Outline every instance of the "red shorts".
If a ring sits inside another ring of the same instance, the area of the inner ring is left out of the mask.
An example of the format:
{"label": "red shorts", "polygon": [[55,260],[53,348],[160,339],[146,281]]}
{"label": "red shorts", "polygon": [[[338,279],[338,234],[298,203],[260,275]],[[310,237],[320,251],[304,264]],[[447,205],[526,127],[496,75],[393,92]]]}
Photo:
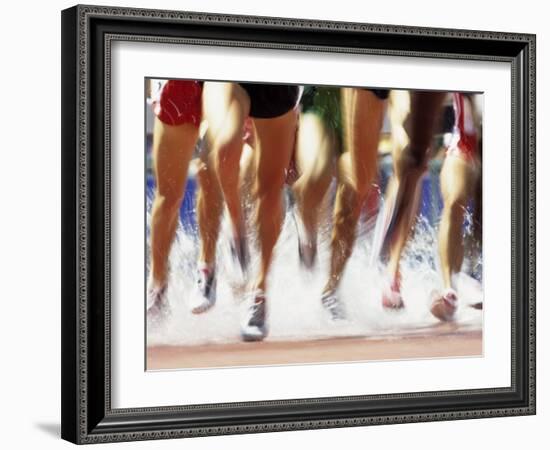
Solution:
{"label": "red shorts", "polygon": [[467,159],[473,159],[477,154],[478,138],[472,110],[473,105],[468,113],[465,110],[464,103],[465,101],[464,94],[458,93],[453,93],[453,100],[455,112],[455,120],[453,141],[448,150],[448,154],[453,154],[461,156]]}
{"label": "red shorts", "polygon": [[199,81],[179,80],[168,80],[162,88],[158,97],[153,103],[153,110],[156,116],[164,123],[168,125],[178,125],[190,123],[198,127],[201,120],[201,108],[202,85]]}

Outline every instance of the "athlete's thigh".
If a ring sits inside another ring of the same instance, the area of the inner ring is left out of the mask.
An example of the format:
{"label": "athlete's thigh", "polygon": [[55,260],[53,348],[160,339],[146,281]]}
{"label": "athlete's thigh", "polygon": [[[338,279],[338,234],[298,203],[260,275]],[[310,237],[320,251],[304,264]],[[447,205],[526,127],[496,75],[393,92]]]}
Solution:
{"label": "athlete's thigh", "polygon": [[410,113],[410,93],[405,90],[392,90],[389,97],[388,108],[388,116],[391,128],[392,152],[402,150],[409,143],[409,138],[405,128],[405,123]]}
{"label": "athlete's thigh", "polygon": [[204,117],[208,124],[208,134],[210,139],[223,138],[228,141],[242,135],[242,129],[244,121],[250,109],[250,101],[246,92],[237,83],[219,82],[205,82],[203,90],[203,111]]}
{"label": "athlete's thigh", "polygon": [[365,162],[372,166],[376,165],[378,154],[378,147],[384,112],[385,111],[386,101],[381,99],[371,91],[357,88],[356,92],[358,105],[356,107],[355,127],[359,142],[350,149],[351,156],[355,163]]}
{"label": "athlete's thigh", "polygon": [[297,113],[294,109],[285,114],[276,118],[266,119],[254,119],[254,123],[257,139],[257,147],[258,151],[257,160],[257,178],[263,186],[276,186],[280,185],[284,182],[285,172],[288,167],[294,146],[296,131]]}
{"label": "athlete's thigh", "polygon": [[335,142],[334,133],[329,130],[322,119],[316,113],[301,113],[299,119],[299,123],[295,151],[295,157],[299,175],[313,171],[323,171],[329,169],[335,153]]}
{"label": "athlete's thigh", "polygon": [[158,190],[163,195],[181,195],[184,185],[186,179],[188,166],[198,137],[198,128],[189,122],[181,125],[167,125],[156,117],[154,128],[153,151],[153,161],[156,180]]}
{"label": "athlete's thigh", "polygon": [[448,155],[445,159],[441,172],[441,190],[443,198],[446,203],[458,203],[465,205],[468,200],[471,196],[476,182],[477,173],[474,162],[457,155]]}
{"label": "athlete's thigh", "polygon": [[355,89],[346,88],[344,92],[344,101],[345,115],[346,149],[351,163],[350,167],[357,188],[365,188],[364,184],[373,178],[377,169],[378,147],[386,101],[380,98],[373,91],[362,89]]}
{"label": "athlete's thigh", "polygon": [[406,122],[406,127],[410,140],[410,147],[408,151],[418,164],[422,163],[426,158],[426,152],[430,146],[442,106],[447,93],[441,92],[413,91],[411,95],[410,113]]}

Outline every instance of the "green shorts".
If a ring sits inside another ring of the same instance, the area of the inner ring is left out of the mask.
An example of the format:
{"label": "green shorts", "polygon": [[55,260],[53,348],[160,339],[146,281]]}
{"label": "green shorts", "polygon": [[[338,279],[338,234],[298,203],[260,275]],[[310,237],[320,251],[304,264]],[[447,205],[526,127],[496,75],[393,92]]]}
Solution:
{"label": "green shorts", "polygon": [[323,122],[326,128],[334,133],[337,143],[337,151],[342,153],[342,139],[343,133],[341,111],[341,101],[340,88],[336,87],[329,87],[305,85],[301,101],[301,108],[303,113],[312,113],[317,115]]}

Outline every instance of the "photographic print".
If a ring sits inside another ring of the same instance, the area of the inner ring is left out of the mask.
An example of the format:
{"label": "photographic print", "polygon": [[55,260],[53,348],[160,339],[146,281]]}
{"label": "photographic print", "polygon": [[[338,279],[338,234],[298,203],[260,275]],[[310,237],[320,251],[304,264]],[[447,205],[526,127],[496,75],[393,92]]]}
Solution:
{"label": "photographic print", "polygon": [[535,38],[532,34],[79,5],[62,11],[62,368],[62,438],[78,444],[465,419],[536,414],[535,291]]}
{"label": "photographic print", "polygon": [[146,273],[146,370],[282,365],[435,358],[478,357],[483,356],[482,138],[484,97],[482,92],[451,92],[382,88],[145,78],[145,141],[146,168],[144,193]]}

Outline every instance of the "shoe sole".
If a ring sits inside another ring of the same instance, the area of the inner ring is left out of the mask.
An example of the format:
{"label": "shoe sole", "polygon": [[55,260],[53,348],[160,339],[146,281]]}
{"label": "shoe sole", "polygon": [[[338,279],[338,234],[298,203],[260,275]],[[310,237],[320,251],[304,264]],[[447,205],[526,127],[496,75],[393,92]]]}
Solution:
{"label": "shoe sole", "polygon": [[208,304],[203,304],[199,306],[192,308],[191,311],[193,314],[198,315],[203,313],[209,310],[214,306],[215,302],[208,302]]}
{"label": "shoe sole", "polygon": [[242,341],[247,342],[258,342],[262,341],[266,338],[267,334],[266,332],[264,335],[251,335],[241,334],[241,337]]}

